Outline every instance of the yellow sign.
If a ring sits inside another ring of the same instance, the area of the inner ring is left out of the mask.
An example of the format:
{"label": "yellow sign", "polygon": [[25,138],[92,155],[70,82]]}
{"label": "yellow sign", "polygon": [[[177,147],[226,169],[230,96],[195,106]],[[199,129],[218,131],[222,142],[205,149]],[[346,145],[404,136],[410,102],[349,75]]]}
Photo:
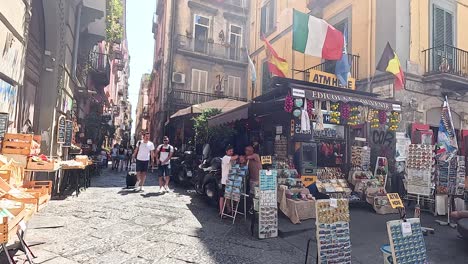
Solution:
{"label": "yellow sign", "polygon": [[263,156],[262,155],[261,160],[262,165],[268,164],[272,164],[272,157],[270,156]]}
{"label": "yellow sign", "polygon": [[301,180],[304,186],[304,187],[308,187],[316,182],[317,178],[317,176],[301,176]]}
{"label": "yellow sign", "polygon": [[[336,75],[329,73],[324,72],[315,70],[310,70],[310,74],[309,81],[313,83],[330,86],[336,87],[340,88],[340,84]],[[356,80],[353,78],[348,78],[348,82],[346,87],[344,87],[348,89],[355,90],[356,88]]]}
{"label": "yellow sign", "polygon": [[397,208],[404,208],[404,206],[400,198],[398,193],[389,193],[388,192],[387,197],[389,200],[392,207],[392,208],[396,209]]}

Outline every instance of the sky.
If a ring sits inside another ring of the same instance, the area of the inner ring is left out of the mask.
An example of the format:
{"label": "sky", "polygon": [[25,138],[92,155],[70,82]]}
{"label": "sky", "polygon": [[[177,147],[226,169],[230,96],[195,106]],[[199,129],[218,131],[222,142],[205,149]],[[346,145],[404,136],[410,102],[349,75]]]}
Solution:
{"label": "sky", "polygon": [[129,99],[132,105],[132,119],[134,120],[132,126],[132,133],[135,131],[136,107],[138,100],[138,95],[141,77],[145,73],[150,73],[153,65],[153,60],[154,40],[152,30],[152,21],[156,6],[156,0],[127,0],[126,27],[130,58]]}

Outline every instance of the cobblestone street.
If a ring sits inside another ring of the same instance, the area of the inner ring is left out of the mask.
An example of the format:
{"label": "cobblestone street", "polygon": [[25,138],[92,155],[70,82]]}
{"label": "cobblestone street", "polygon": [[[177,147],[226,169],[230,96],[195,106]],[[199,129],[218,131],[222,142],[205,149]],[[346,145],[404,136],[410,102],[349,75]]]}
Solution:
{"label": "cobblestone street", "polygon": [[[26,238],[31,244],[44,243],[31,247],[38,257],[34,262],[51,264],[92,263],[155,263],[164,264],[195,263],[303,263],[304,253],[283,239],[272,239],[260,241],[250,236],[246,225],[241,223],[232,226],[228,220],[223,221],[216,217],[216,210],[194,194],[189,194],[184,190],[178,190],[174,193],[158,195],[155,177],[151,175],[143,194],[121,188],[125,183],[125,173],[115,174],[109,170],[101,176],[93,179],[91,188],[81,193],[78,198],[70,197],[62,201],[52,201],[45,210],[35,216],[29,225]],[[19,252],[17,257],[22,258]]]}

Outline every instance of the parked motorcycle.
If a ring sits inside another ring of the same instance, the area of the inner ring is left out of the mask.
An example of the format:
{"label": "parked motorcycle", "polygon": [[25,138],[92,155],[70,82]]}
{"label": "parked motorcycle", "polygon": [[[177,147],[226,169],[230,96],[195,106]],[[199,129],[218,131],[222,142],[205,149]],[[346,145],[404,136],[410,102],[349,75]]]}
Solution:
{"label": "parked motorcycle", "polygon": [[174,175],[174,179],[176,183],[184,185],[192,182],[192,179],[198,168],[199,163],[200,163],[194,150],[187,150],[182,153],[171,159]]}
{"label": "parked motorcycle", "polygon": [[209,198],[212,202],[217,204],[219,195],[219,192],[221,188],[221,158],[217,157],[210,160],[209,159],[205,159],[202,164],[199,165],[199,168],[196,174],[192,179],[192,182],[197,193],[205,196]]}

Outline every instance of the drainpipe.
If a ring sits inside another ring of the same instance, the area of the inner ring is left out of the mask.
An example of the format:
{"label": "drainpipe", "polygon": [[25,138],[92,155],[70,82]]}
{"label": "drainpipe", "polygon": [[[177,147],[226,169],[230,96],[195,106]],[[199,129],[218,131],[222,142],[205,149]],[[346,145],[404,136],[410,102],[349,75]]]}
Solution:
{"label": "drainpipe", "polygon": [[[172,91],[172,74],[174,66],[173,58],[174,46],[175,40],[174,42],[175,33],[176,17],[177,13],[175,8],[176,4],[174,3],[178,0],[172,0],[171,3],[171,32],[169,32],[170,36],[170,44],[169,57],[168,62],[170,63],[169,68],[167,79],[168,81],[168,88],[166,96],[166,101],[168,100],[168,96]],[[165,109],[165,113],[164,117],[165,117],[163,128],[163,135],[165,135],[166,129],[165,122],[166,124],[170,107],[169,108],[169,109]]]}
{"label": "drainpipe", "polygon": [[77,5],[75,25],[75,35],[73,53],[72,75],[73,78],[76,78],[77,62],[78,51],[80,32],[81,15],[83,3],[81,0],[80,3]]}

